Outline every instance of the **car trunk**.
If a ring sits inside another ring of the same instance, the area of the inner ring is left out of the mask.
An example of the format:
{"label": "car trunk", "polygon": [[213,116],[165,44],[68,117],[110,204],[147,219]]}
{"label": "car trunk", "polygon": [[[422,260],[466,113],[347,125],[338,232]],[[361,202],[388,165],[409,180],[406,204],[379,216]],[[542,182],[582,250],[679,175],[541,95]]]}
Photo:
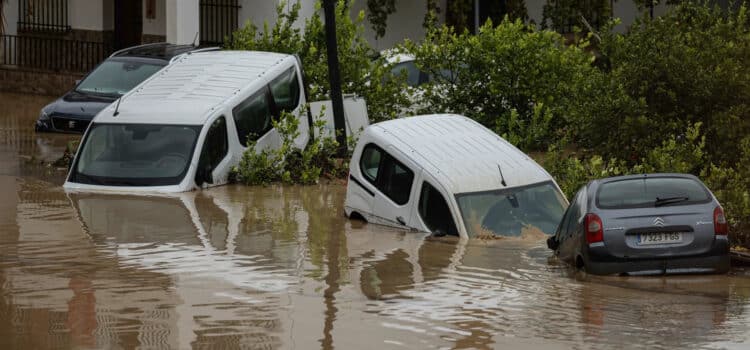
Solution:
{"label": "car trunk", "polygon": [[686,256],[704,253],[711,249],[715,238],[713,219],[714,203],[682,205],[621,210],[602,210],[598,212],[604,226],[604,244],[611,255],[622,258],[644,258]]}

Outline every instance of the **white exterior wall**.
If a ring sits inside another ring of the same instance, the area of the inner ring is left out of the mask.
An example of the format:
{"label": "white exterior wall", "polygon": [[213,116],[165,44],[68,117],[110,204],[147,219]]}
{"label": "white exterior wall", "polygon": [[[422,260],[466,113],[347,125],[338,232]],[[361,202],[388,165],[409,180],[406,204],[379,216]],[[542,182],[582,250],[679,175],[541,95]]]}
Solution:
{"label": "white exterior wall", "polygon": [[105,30],[104,23],[104,5],[103,1],[79,0],[68,0],[68,15],[69,25],[74,29],[100,31]]}
{"label": "white exterior wall", "polygon": [[[414,41],[420,41],[425,35],[425,30],[423,26],[424,18],[427,11],[425,0],[413,1],[395,1],[396,11],[388,16],[386,29],[383,37],[376,39],[376,34],[367,18],[368,14],[366,0],[358,0],[353,3],[351,14],[352,18],[355,19],[361,11],[365,11],[364,30],[364,35],[366,40],[378,51],[391,48],[407,39]],[[438,4],[441,10],[439,17],[441,24],[445,16],[446,0],[441,0]]]}
{"label": "white exterior wall", "polygon": [[[244,27],[247,21],[251,22],[259,28],[262,29],[265,21],[271,26],[277,21],[276,8],[280,2],[280,0],[241,0],[240,2],[239,18],[238,23],[240,27]],[[312,1],[306,0],[302,0],[303,3],[307,3]],[[300,18],[305,18],[301,10]]]}
{"label": "white exterior wall", "polygon": [[197,45],[200,38],[196,39],[196,34],[199,30],[199,0],[166,0],[166,41],[175,44],[191,44],[195,41]]}
{"label": "white exterior wall", "polygon": [[146,0],[142,0],[144,1],[143,8],[143,29],[142,33],[148,35],[155,35],[166,36],[166,0],[155,0],[155,18],[153,19],[146,18]]}

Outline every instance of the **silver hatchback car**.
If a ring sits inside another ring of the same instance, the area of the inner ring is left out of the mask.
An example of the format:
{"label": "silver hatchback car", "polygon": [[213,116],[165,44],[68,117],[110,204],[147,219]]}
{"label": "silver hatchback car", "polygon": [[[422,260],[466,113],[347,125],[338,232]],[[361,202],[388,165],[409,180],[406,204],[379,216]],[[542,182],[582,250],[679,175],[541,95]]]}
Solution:
{"label": "silver hatchback car", "polygon": [[560,260],[594,274],[616,274],[639,275],[697,273],[726,273],[730,266],[728,234],[728,225],[722,208],[716,198],[697,177],[685,174],[646,174],[615,177],[591,181],[579,190],[563,217],[554,235],[547,240],[548,247],[553,250]]}

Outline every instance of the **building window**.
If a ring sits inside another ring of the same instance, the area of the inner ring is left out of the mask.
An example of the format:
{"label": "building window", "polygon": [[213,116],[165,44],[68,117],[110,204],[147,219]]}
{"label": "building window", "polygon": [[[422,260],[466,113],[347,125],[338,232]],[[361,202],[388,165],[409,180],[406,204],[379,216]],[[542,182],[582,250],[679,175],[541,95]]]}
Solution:
{"label": "building window", "polygon": [[68,0],[19,0],[18,29],[19,32],[67,32],[71,29],[68,22]]}

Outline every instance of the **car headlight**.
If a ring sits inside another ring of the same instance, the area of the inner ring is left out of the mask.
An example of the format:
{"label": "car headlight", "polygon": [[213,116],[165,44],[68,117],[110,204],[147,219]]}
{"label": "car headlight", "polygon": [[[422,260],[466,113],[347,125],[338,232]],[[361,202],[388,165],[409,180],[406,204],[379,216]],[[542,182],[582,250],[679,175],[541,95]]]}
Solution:
{"label": "car headlight", "polygon": [[48,113],[46,113],[43,109],[40,114],[39,119],[41,121],[48,121],[50,119]]}

